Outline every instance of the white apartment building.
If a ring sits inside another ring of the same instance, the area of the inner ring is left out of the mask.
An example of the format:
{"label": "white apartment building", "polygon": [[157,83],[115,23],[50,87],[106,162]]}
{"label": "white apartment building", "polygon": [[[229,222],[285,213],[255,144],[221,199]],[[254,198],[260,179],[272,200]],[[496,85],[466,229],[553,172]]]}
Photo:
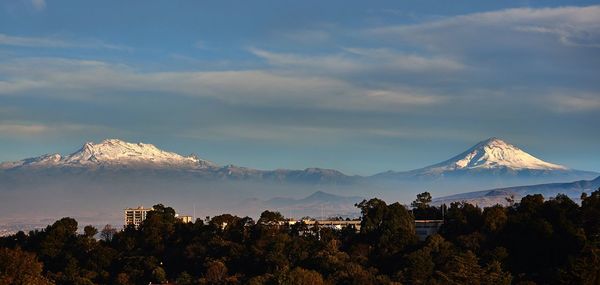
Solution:
{"label": "white apartment building", "polygon": [[131,225],[135,225],[133,226],[137,227],[146,219],[147,215],[148,212],[153,210],[153,208],[144,208],[143,206],[139,206],[136,208],[128,208],[124,209],[124,221],[126,226]]}

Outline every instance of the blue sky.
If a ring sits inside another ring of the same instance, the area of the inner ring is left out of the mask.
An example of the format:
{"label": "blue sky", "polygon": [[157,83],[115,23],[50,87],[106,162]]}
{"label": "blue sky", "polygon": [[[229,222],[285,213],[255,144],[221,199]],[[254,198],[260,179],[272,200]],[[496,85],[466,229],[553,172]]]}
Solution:
{"label": "blue sky", "polygon": [[442,161],[489,137],[498,136],[545,160],[580,169],[600,171],[600,8],[598,1],[176,1],[146,1],[13,0],[0,2],[0,161],[14,160],[52,152],[71,153],[86,141],[99,141],[107,137],[146,142],[183,154],[193,153],[221,164],[234,164],[265,169],[320,167],[335,168],[351,174],[370,174],[387,170],[407,170]]}

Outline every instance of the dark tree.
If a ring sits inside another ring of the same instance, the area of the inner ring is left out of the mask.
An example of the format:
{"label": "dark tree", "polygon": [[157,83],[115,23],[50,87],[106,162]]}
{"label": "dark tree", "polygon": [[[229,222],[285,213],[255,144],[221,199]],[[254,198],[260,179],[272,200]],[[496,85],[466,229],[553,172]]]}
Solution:
{"label": "dark tree", "polygon": [[265,225],[276,225],[280,222],[285,220],[284,216],[279,212],[275,212],[266,210],[266,211],[262,212],[258,221],[258,224]]}
{"label": "dark tree", "polygon": [[424,193],[417,194],[417,198],[411,203],[411,207],[413,208],[420,209],[427,209],[432,201],[432,197],[430,193],[428,192],[422,192]]}
{"label": "dark tree", "polygon": [[417,220],[421,220],[442,219],[442,208],[437,208],[430,205],[432,198],[431,194],[428,192],[422,192],[424,193],[417,194],[417,198],[411,204],[413,214]]}
{"label": "dark tree", "polygon": [[540,195],[527,196],[510,207],[495,206],[482,209],[467,203],[452,203],[446,212],[445,222],[439,232],[420,242],[416,240],[414,217],[426,212],[419,210],[438,209],[428,205],[427,196],[411,211],[399,203],[388,204],[378,199],[365,200],[358,204],[362,215],[360,233],[350,227],[339,230],[316,225],[309,227],[303,223],[287,226],[281,213],[265,210],[256,224],[252,218],[223,214],[206,221],[199,220],[194,223],[178,223],[173,208],[158,204],[140,227],[129,226],[119,231],[107,225],[100,233],[102,240],[96,240],[97,230],[89,225],[85,227],[82,234],[77,234],[77,221],[66,217],[43,229],[0,238],[0,284],[144,284],[169,281],[179,284],[468,284],[586,284],[600,284],[600,253],[598,236],[600,232],[600,190],[583,196],[581,206],[563,194],[546,200]]}
{"label": "dark tree", "polygon": [[117,230],[110,225],[108,224],[106,225],[105,225],[100,234],[100,235],[102,239],[103,240],[107,242],[111,241]]}
{"label": "dark tree", "polygon": [[84,236],[87,238],[93,238],[97,233],[98,235],[98,230],[94,227],[90,225],[88,225],[84,227]]}
{"label": "dark tree", "polygon": [[356,205],[361,211],[362,216],[361,223],[361,233],[367,234],[372,232],[376,230],[380,226],[383,221],[384,216],[387,209],[387,204],[382,200],[375,198],[368,200],[364,200]]}
{"label": "dark tree", "polygon": [[600,188],[593,192],[588,196],[582,194],[582,204],[581,208],[582,216],[583,229],[585,230],[586,235],[589,239],[597,244],[600,243]]}
{"label": "dark tree", "polygon": [[53,284],[42,275],[42,264],[37,259],[35,254],[26,252],[18,248],[14,249],[0,248],[0,284],[29,285],[40,285]]}

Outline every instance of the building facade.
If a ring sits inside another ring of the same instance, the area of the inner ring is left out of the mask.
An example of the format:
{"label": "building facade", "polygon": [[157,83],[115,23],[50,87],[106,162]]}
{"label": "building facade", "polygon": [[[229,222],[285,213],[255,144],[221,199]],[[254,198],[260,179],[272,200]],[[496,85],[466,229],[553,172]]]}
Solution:
{"label": "building facade", "polygon": [[[302,222],[311,227],[316,225],[321,228],[329,228],[337,230],[340,230],[348,226],[352,226],[357,230],[355,231],[360,231],[361,225],[361,220],[348,220],[350,221],[342,220],[302,220],[300,221],[285,221],[280,223],[281,225],[286,224],[292,225],[296,223]],[[415,228],[416,234],[421,241],[425,240],[429,236],[437,233],[440,227],[443,225],[444,221],[442,220],[415,220]]]}
{"label": "building facade", "polygon": [[136,227],[137,227],[146,219],[147,215],[148,212],[153,210],[153,208],[145,208],[142,206],[140,206],[136,208],[128,208],[124,209],[124,218],[125,226],[132,225]]}
{"label": "building facade", "polygon": [[194,221],[192,216],[187,215],[183,215],[181,216],[177,216],[177,217],[181,222],[186,223],[193,223]]}
{"label": "building facade", "polygon": [[443,225],[444,221],[442,220],[415,220],[415,225],[416,233],[419,238],[419,240],[423,241],[424,240],[429,236],[437,233],[440,227]]}

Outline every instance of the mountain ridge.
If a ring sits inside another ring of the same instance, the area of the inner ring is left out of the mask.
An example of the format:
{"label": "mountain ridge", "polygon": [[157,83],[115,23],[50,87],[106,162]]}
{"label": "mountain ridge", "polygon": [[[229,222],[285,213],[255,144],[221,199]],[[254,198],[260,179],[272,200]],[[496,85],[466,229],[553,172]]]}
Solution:
{"label": "mountain ridge", "polygon": [[541,194],[547,199],[554,197],[559,194],[563,194],[568,196],[575,201],[579,201],[582,193],[588,193],[597,189],[600,187],[600,175],[594,179],[588,180],[579,180],[570,182],[554,183],[547,183],[531,185],[518,186],[497,188],[493,189],[469,192],[434,198],[432,202],[436,205],[447,204],[454,202],[466,202],[484,207],[488,206],[492,206],[496,204],[504,205],[508,205],[507,197],[518,202],[521,198],[527,195],[537,194]]}
{"label": "mountain ridge", "polygon": [[365,198],[361,196],[344,196],[319,190],[303,198],[276,197],[263,201],[259,199],[248,199],[239,204],[240,207],[246,207],[250,206],[259,209],[273,209],[289,215],[307,216],[325,218],[332,215],[337,216],[353,217],[358,216],[360,211],[355,205],[361,202]]}
{"label": "mountain ridge", "polygon": [[480,142],[463,152],[445,161],[422,168],[403,172],[389,171],[369,176],[347,175],[337,170],[313,167],[302,170],[286,169],[263,170],[233,165],[220,166],[209,160],[203,159],[195,155],[183,156],[173,152],[162,150],[151,144],[126,142],[118,139],[105,139],[99,143],[87,142],[78,150],[68,155],[49,154],[17,161],[0,163],[0,170],[59,169],[68,169],[73,168],[86,171],[95,171],[104,169],[155,170],[192,172],[202,176],[215,179],[288,181],[297,182],[345,184],[366,180],[429,180],[450,179],[458,177],[479,178],[491,177],[504,178],[517,177],[521,178],[534,177],[543,181],[544,177],[589,178],[597,173],[577,170],[544,161],[529,154],[514,145],[495,137]]}
{"label": "mountain ridge", "polygon": [[[330,196],[326,193],[337,193],[350,196],[378,197],[385,200],[409,202],[418,193],[429,191],[435,196],[445,194],[539,183],[580,180],[600,174],[588,172],[577,172],[571,169],[508,169],[502,165],[485,162],[507,158],[499,153],[471,155],[472,161],[458,163],[472,166],[435,175],[416,171],[401,173],[401,177],[350,176],[334,169],[308,168],[301,170],[286,169],[262,170],[233,165],[220,166],[193,155],[185,156],[159,149],[153,145],[141,143],[130,143],[113,139],[95,143],[87,143],[68,155],[50,154],[0,164],[0,202],[0,220],[22,219],[37,220],[55,215],[62,216],[111,217],[118,221],[121,217],[121,208],[142,204],[170,203],[177,206],[191,208],[193,203],[208,214],[212,215],[225,209],[234,210],[243,215],[255,214],[266,206],[278,206],[296,213],[319,213],[322,205],[327,214],[355,212],[356,197],[348,200]],[[315,194],[302,201],[280,200],[281,204],[277,204],[277,200],[265,202],[274,197],[306,195],[310,193]],[[261,201],[250,201],[242,206],[241,202],[254,196]],[[522,176],[528,179],[510,180]],[[333,202],[323,204],[321,200],[329,200]],[[461,159],[455,159],[452,163],[456,164]],[[463,177],[460,181],[453,177]]]}
{"label": "mountain ridge", "polygon": [[154,144],[132,143],[116,139],[105,139],[99,143],[87,142],[78,150],[68,155],[54,154],[48,154],[16,161],[0,163],[0,171],[49,171],[53,174],[59,174],[63,170],[70,174],[73,169],[76,173],[85,172],[112,171],[147,171],[151,173],[164,172],[180,172],[214,180],[221,180],[225,179],[236,181],[242,180],[259,181],[265,180],[279,182],[285,181],[297,183],[326,184],[348,183],[355,178],[337,170],[313,167],[300,170],[287,169],[263,170],[229,164],[230,165],[221,166],[209,160],[203,159],[194,154],[188,156],[184,156],[157,148]]}

